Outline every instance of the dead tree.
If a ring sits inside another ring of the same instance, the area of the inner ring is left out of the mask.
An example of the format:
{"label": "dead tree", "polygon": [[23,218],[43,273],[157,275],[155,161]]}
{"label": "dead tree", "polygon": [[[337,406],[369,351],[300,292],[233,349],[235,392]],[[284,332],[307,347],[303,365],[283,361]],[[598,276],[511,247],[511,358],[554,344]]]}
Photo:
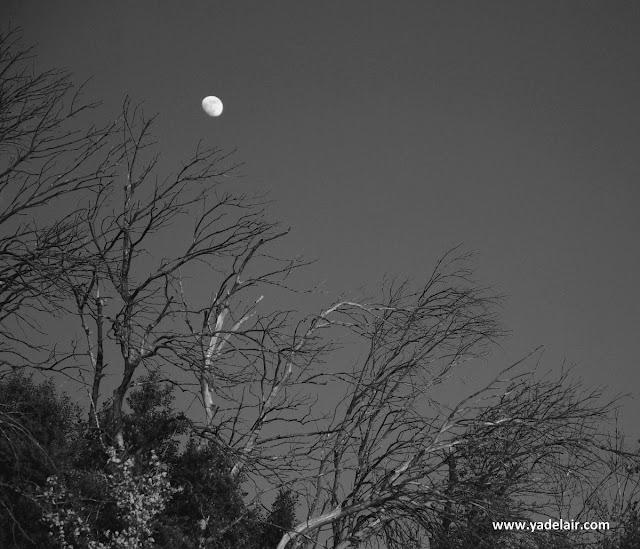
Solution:
{"label": "dead tree", "polygon": [[316,471],[307,488],[308,518],[281,540],[280,549],[290,543],[316,537],[321,529],[329,527],[333,547],[345,547],[359,543],[404,515],[431,516],[435,492],[432,486],[421,487],[418,481],[437,471],[433,457],[451,445],[447,434],[453,421],[433,413],[433,392],[459,364],[481,354],[500,331],[494,312],[495,299],[472,281],[463,258],[446,256],[424,284],[416,288],[407,283],[389,285],[385,291],[385,299],[377,303],[342,302],[324,318],[334,326],[348,330],[362,342],[361,358],[348,370],[336,373],[334,388],[342,387],[343,396],[326,424],[325,433],[314,440],[306,452]]}
{"label": "dead tree", "polygon": [[44,313],[53,314],[60,301],[56,283],[61,273],[81,269],[75,252],[82,247],[77,202],[85,191],[94,188],[111,175],[110,125],[97,127],[89,123],[88,116],[98,105],[82,99],[83,86],[75,86],[68,73],[57,70],[40,71],[35,66],[32,49],[22,46],[20,31],[10,30],[0,35],[0,193],[2,197],[0,208],[0,366],[4,369],[38,365],[50,369],[62,369],[64,360],[53,348],[42,343],[44,330],[40,323]]}
{"label": "dead tree", "polygon": [[552,505],[553,478],[558,472],[594,470],[597,457],[594,444],[599,423],[610,412],[609,404],[598,404],[598,393],[586,393],[566,379],[548,380],[513,373],[513,368],[451,409],[438,401],[438,392],[462,363],[480,355],[501,331],[494,315],[494,299],[473,282],[463,264],[444,259],[424,285],[413,290],[407,283],[389,287],[384,301],[373,303],[342,302],[330,309],[321,318],[333,328],[347,329],[364,343],[358,359],[349,370],[335,372],[333,391],[341,390],[343,395],[328,419],[316,422],[317,433],[291,451],[299,459],[297,471],[308,472],[291,481],[306,501],[307,518],[283,537],[277,549],[320,546],[344,549],[368,544],[395,547],[421,546],[430,538],[435,544],[438,531],[458,529],[461,510],[484,510],[486,517],[502,512],[521,517],[527,513],[529,497],[546,495],[538,510]]}
{"label": "dead tree", "polygon": [[[117,435],[125,396],[139,367],[158,368],[163,365],[195,373],[207,415],[213,414],[212,390],[217,390],[213,363],[220,364],[221,352],[243,338],[254,346],[259,332],[274,332],[278,321],[253,313],[260,289],[281,284],[300,261],[278,261],[269,250],[270,245],[288,232],[265,217],[263,199],[233,191],[229,175],[236,166],[230,155],[219,149],[198,147],[177,172],[162,166],[152,134],[153,120],[126,99],[117,120],[101,129],[91,125],[87,116],[98,105],[81,101],[81,88],[75,88],[69,75],[60,71],[35,72],[31,50],[19,48],[19,33],[12,31],[0,36],[0,188],[3,198],[0,214],[0,351],[3,367],[36,367],[63,372],[88,385],[92,418],[105,403],[104,377],[115,373],[117,381],[108,405]],[[45,343],[51,316],[70,316],[76,316],[80,330],[71,348],[61,351],[60,345]],[[200,352],[197,368],[184,352]],[[193,290],[192,280],[205,281],[201,290]],[[246,332],[251,317],[255,327]],[[262,263],[264,268],[258,272],[253,266]],[[268,328],[257,328],[266,321]]]}
{"label": "dead tree", "polygon": [[[192,342],[196,331],[191,323],[194,313],[201,321],[196,342],[203,353],[203,363],[197,374],[207,414],[211,414],[211,404],[208,398],[210,363],[217,358],[233,333],[238,332],[251,314],[251,307],[237,316],[231,305],[237,305],[236,294],[288,273],[295,263],[288,262],[261,276],[245,278],[250,262],[270,243],[287,233],[267,220],[260,200],[229,190],[228,174],[236,167],[230,156],[219,149],[198,148],[177,172],[169,176],[159,175],[159,159],[151,133],[153,120],[145,117],[141,108],[125,100],[120,117],[116,122],[119,138],[114,149],[118,171],[92,191],[82,220],[88,237],[84,250],[92,274],[81,278],[67,277],[64,282],[73,297],[84,335],[92,372],[92,405],[97,408],[101,381],[105,373],[105,354],[110,341],[118,350],[118,358],[109,362],[119,370],[118,381],[109,405],[114,432],[122,444],[120,429],[124,398],[140,366],[152,368],[184,366],[187,341]],[[218,288],[208,305],[188,307],[184,281],[193,278],[206,279],[203,292],[218,284]]]}
{"label": "dead tree", "polygon": [[[579,519],[581,515],[575,505],[579,495],[575,487],[599,477],[605,456],[599,448],[604,437],[603,426],[611,416],[613,402],[604,399],[601,391],[587,389],[572,379],[567,371],[555,376],[515,371],[489,391],[475,405],[469,416],[460,421],[457,442],[446,455],[450,473],[452,459],[455,464],[455,479],[449,478],[445,500],[440,512],[442,518],[432,529],[432,546],[436,548],[460,545],[475,546],[499,546],[500,540],[505,540],[505,533],[493,531],[491,521],[533,520],[543,514],[555,519],[569,517]],[[530,542],[535,541],[535,534],[525,533],[520,537],[530,536]],[[585,533],[580,533],[582,542],[586,541]],[[565,499],[559,507],[560,497]]]}

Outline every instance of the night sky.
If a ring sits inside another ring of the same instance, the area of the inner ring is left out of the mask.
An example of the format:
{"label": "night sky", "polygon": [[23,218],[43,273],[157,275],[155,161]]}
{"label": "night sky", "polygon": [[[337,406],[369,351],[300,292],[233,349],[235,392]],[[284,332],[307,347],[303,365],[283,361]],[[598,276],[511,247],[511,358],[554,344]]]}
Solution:
{"label": "night sky", "polygon": [[[373,287],[387,274],[419,278],[431,270],[437,257],[455,244],[476,252],[477,277],[507,297],[501,315],[511,332],[487,367],[497,369],[540,345],[546,345],[542,368],[559,369],[563,362],[574,364],[586,384],[609,386],[611,393],[631,393],[624,407],[626,430],[636,438],[640,433],[638,341],[640,330],[639,248],[640,224],[640,3],[615,1],[459,2],[286,1],[90,2],[3,1],[0,12],[3,25],[22,26],[26,43],[37,43],[40,67],[68,67],[80,81],[91,76],[89,95],[103,100],[102,115],[115,117],[124,94],[144,102],[146,112],[161,114],[156,131],[165,163],[178,163],[199,141],[237,151],[239,183],[248,190],[271,193],[271,216],[292,227],[287,250],[319,261],[303,275],[311,283],[322,283],[327,303],[336,295]],[[199,102],[206,95],[218,95],[225,103],[224,115],[215,119],[205,116]]]}

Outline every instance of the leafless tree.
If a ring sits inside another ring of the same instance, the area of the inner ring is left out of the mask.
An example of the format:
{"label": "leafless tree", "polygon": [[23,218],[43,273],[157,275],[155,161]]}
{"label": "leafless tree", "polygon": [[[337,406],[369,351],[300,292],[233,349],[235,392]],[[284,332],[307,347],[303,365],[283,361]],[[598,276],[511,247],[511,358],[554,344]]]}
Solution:
{"label": "leafless tree", "polygon": [[[465,258],[450,253],[443,257],[425,283],[414,287],[409,282],[388,284],[382,300],[342,300],[289,328],[287,313],[256,314],[262,293],[239,309],[226,298],[242,290],[244,259],[239,259],[210,302],[201,324],[197,325],[185,314],[190,344],[181,348],[182,360],[198,380],[206,417],[204,432],[236,455],[230,474],[236,476],[243,472],[256,478],[255,492],[265,480],[293,487],[305,502],[306,518],[282,538],[279,549],[301,546],[341,548],[363,546],[412,547],[431,542],[433,548],[458,535],[470,524],[490,523],[490,519],[518,519],[551,507],[559,491],[559,479],[592,473],[598,467],[598,428],[611,406],[599,402],[600,393],[585,391],[565,375],[553,380],[522,374],[515,364],[490,384],[450,409],[438,400],[438,391],[465,362],[481,357],[501,332],[495,313],[496,299],[473,280]],[[342,333],[355,337],[357,356],[337,352]],[[283,273],[277,267],[262,277],[247,277],[247,286],[253,287]],[[350,367],[336,366],[346,360]]]}
{"label": "leafless tree", "polygon": [[636,443],[631,449],[619,425],[619,418],[616,417],[615,427],[612,432],[600,435],[596,441],[601,455],[595,474],[585,475],[579,470],[572,477],[573,482],[563,486],[563,498],[576,508],[574,515],[579,520],[599,520],[610,522],[609,530],[593,533],[592,542],[598,547],[604,549],[630,549],[640,544],[640,452]]}
{"label": "leafless tree", "polygon": [[569,372],[563,372],[558,377],[539,376],[529,371],[513,377],[488,399],[484,399],[469,419],[460,423],[464,429],[460,441],[446,453],[449,478],[447,484],[447,500],[441,511],[440,528],[435,528],[434,547],[447,547],[463,540],[466,545],[498,546],[497,540],[502,533],[493,531],[491,520],[528,520],[545,515],[554,519],[570,517],[580,519],[582,515],[574,505],[578,487],[590,481],[600,474],[604,456],[599,448],[604,438],[602,427],[611,416],[612,402],[604,399],[601,391],[589,390],[570,378]]}
{"label": "leafless tree", "polygon": [[[83,191],[93,188],[111,173],[109,141],[110,126],[100,128],[87,124],[88,116],[98,105],[81,100],[83,87],[74,86],[68,74],[59,70],[37,71],[31,49],[22,47],[19,30],[11,30],[0,34],[0,193],[2,197],[0,208],[0,364],[3,369],[37,362],[50,368],[59,365],[59,357],[38,343],[33,333],[42,332],[39,322],[40,312],[54,313],[57,295],[54,283],[62,271],[76,268],[74,253],[80,245],[78,211],[75,202]],[[44,351],[46,359],[37,359]]]}
{"label": "leafless tree", "polygon": [[512,367],[486,387],[450,409],[438,402],[438,391],[462,362],[477,356],[500,331],[491,306],[494,300],[475,285],[464,268],[454,268],[443,260],[425,285],[414,291],[406,283],[389,288],[386,301],[373,305],[343,302],[331,308],[322,319],[356,333],[366,343],[366,350],[347,372],[336,374],[345,394],[314,438],[297,450],[307,475],[293,482],[307,499],[307,518],[281,539],[278,549],[301,546],[341,548],[364,546],[421,547],[430,539],[433,547],[452,530],[482,514],[486,517],[522,517],[532,510],[549,509],[556,492],[554,482],[556,475],[585,474],[596,464],[597,427],[611,409],[598,401],[599,394],[586,392],[564,378],[549,380],[515,374]]}
{"label": "leafless tree", "polygon": [[[425,283],[414,290],[408,282],[388,285],[383,302],[342,300],[296,326],[293,336],[266,344],[261,338],[258,354],[250,359],[253,375],[241,380],[247,391],[232,398],[237,406],[226,409],[231,434],[224,441],[239,452],[232,476],[244,469],[276,472],[279,480],[289,477],[307,497],[308,518],[283,538],[280,547],[316,538],[324,526],[332,528],[333,547],[344,547],[364,541],[398,518],[432,513],[434,488],[425,489],[420,506],[416,498],[418,479],[428,478],[427,466],[436,474],[433,459],[452,444],[447,433],[458,418],[431,413],[436,405],[428,393],[445,381],[455,366],[482,353],[500,331],[493,309],[495,298],[472,282],[464,258],[445,256]],[[346,369],[331,367],[333,342],[340,330],[356,336],[363,356]],[[333,411],[314,405],[328,396]]]}
{"label": "leafless tree", "polygon": [[[127,99],[115,121],[100,129],[87,124],[89,111],[94,114],[96,103],[83,103],[68,74],[58,71],[36,72],[30,49],[21,49],[19,32],[9,31],[0,38],[0,150],[2,154],[0,184],[3,200],[0,212],[0,314],[3,364],[10,367],[37,366],[57,371],[64,369],[89,386],[93,417],[105,395],[102,385],[105,374],[119,372],[109,407],[117,434],[124,398],[139,367],[157,368],[165,361],[184,367],[180,352],[190,345],[198,345],[205,359],[196,371],[207,414],[213,409],[208,395],[211,364],[252,313],[250,308],[242,312],[242,297],[261,285],[279,284],[300,261],[279,261],[266,252],[270,244],[288,232],[265,218],[263,200],[229,190],[227,175],[237,167],[229,155],[219,149],[199,147],[177,172],[165,177],[159,174],[159,158],[151,132],[154,120]],[[45,346],[47,327],[40,324],[57,311],[75,314],[81,331],[72,348],[61,354],[56,346]],[[218,289],[190,309],[183,281],[207,278],[206,290]],[[259,273],[251,268],[258,257],[268,266]],[[202,325],[194,327],[194,314]],[[35,350],[45,354],[38,359]]]}
{"label": "leafless tree", "polygon": [[[141,108],[126,100],[116,124],[120,138],[117,147],[117,171],[92,191],[82,222],[88,237],[85,243],[85,264],[91,267],[91,276],[65,277],[62,284],[74,298],[77,314],[84,333],[91,367],[91,398],[94,409],[101,395],[101,380],[105,374],[107,350],[111,341],[117,349],[117,358],[110,362],[120,370],[110,406],[114,428],[118,438],[125,396],[139,367],[158,369],[164,364],[195,372],[208,420],[212,419],[211,386],[213,382],[212,362],[219,362],[221,354],[231,338],[248,337],[243,326],[252,315],[255,303],[244,310],[241,296],[262,284],[274,283],[298,265],[297,261],[280,261],[266,257],[263,253],[270,243],[287,233],[266,219],[261,200],[228,190],[226,177],[235,167],[229,156],[218,149],[197,148],[192,157],[173,175],[166,177],[158,175],[159,156],[155,150],[151,132],[153,119],[145,118]],[[189,306],[184,281],[194,277],[206,279],[205,292],[217,287],[207,305]],[[250,264],[257,256],[277,266],[257,273]],[[195,367],[186,350],[200,353],[201,362]],[[181,239],[171,235],[179,226]]]}

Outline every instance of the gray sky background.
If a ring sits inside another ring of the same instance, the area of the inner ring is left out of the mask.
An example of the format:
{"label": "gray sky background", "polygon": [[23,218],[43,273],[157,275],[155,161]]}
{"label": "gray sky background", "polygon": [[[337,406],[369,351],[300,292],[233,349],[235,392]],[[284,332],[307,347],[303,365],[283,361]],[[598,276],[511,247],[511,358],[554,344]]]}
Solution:
{"label": "gray sky background", "polygon": [[[291,252],[320,260],[305,276],[323,282],[329,295],[374,286],[386,273],[419,277],[430,270],[438,256],[456,243],[477,252],[478,277],[508,296],[502,318],[513,333],[494,358],[502,366],[542,343],[546,346],[544,366],[557,369],[564,361],[577,364],[579,375],[589,384],[607,384],[613,392],[632,393],[624,408],[627,432],[636,438],[640,432],[638,343],[640,325],[639,252],[640,220],[640,3],[610,1],[465,2],[337,1],[42,2],[4,0],[0,20],[24,27],[26,41],[37,43],[41,65],[68,67],[80,80],[93,75],[89,90],[114,115],[125,92],[145,103],[147,111],[161,113],[156,133],[167,161],[177,163],[200,140],[229,149],[237,147],[246,189],[270,191],[273,216],[292,226]],[[219,119],[206,118],[199,105],[203,95],[221,96],[226,109]]]}

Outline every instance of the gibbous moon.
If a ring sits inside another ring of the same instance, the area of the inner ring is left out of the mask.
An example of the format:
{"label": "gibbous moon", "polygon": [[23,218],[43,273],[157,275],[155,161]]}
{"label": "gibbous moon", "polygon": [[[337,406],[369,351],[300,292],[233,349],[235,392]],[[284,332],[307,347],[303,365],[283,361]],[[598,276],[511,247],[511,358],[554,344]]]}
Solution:
{"label": "gibbous moon", "polygon": [[221,100],[217,97],[213,96],[206,96],[202,101],[202,108],[206,114],[212,117],[217,117],[221,115],[223,111],[223,104]]}

